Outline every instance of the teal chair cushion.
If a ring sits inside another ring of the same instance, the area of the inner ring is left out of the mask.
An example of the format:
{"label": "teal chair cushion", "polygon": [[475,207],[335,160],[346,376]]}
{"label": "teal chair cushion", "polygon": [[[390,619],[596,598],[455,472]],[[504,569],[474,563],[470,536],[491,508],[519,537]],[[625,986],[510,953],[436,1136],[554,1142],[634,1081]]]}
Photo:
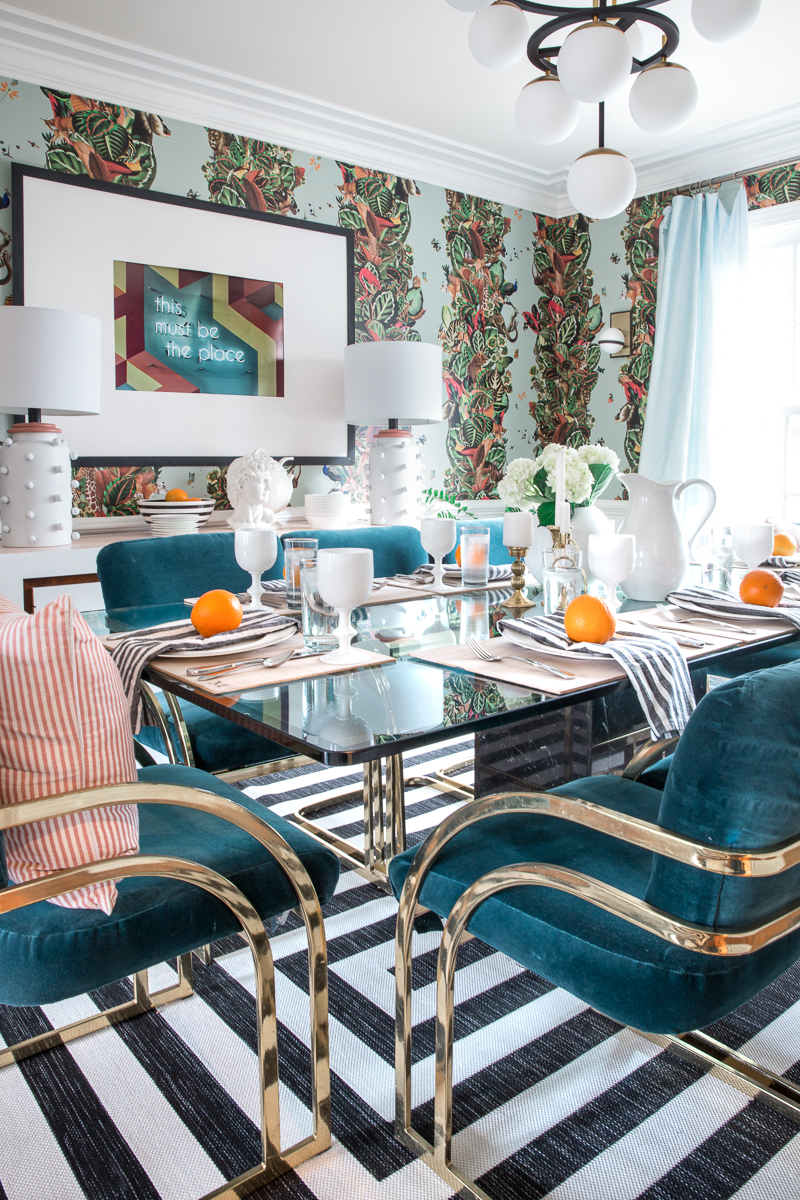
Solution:
{"label": "teal chair cushion", "polygon": [[711,674],[728,678],[736,678],[744,674],[772,667],[780,666],[800,661],[800,642],[777,647],[773,647],[733,659],[727,662],[715,665],[711,670]]}
{"label": "teal chair cushion", "polygon": [[644,770],[639,776],[637,782],[647,785],[658,790],[663,791],[673,759],[674,755],[669,755]]}
{"label": "teal chair cushion", "polygon": [[[714,688],[704,696],[683,733],[674,754],[662,796],[658,824],[704,842],[753,851],[800,835],[800,662],[743,675]],[[800,867],[759,879],[717,875],[664,858],[657,858],[646,894],[647,901],[681,918],[722,928],[759,920],[800,899]]]}
{"label": "teal chair cushion", "polygon": [[[676,1033],[707,1025],[737,1007],[782,973],[800,953],[800,931],[750,956],[725,958],[686,951],[647,933],[576,896],[543,887],[523,887],[503,892],[485,902],[473,916],[468,929],[478,938],[617,1021],[651,1032]],[[523,814],[489,818],[462,832],[440,853],[421,893],[421,903],[445,919],[465,888],[489,870],[521,862],[551,863],[573,868],[643,899],[650,880],[653,855],[606,835],[551,817]],[[572,782],[555,790],[656,823],[662,795],[652,788],[613,776],[599,776]],[[415,852],[416,846],[391,861],[389,874],[394,893],[398,898]]]}
{"label": "teal chair cushion", "polygon": [[396,525],[392,526],[375,526],[328,530],[313,530],[285,533],[282,538],[305,537],[316,539],[320,548],[353,547],[372,549],[375,575],[381,577],[397,574],[410,574],[418,567],[428,562],[428,556],[422,549],[419,530],[411,526]]}
{"label": "teal chair cushion", "polygon": [[[178,703],[188,730],[196,767],[209,773],[249,767],[282,758],[291,753],[285,747],[235,723],[218,716],[188,701],[179,699]],[[143,726],[135,738],[147,747],[167,753],[160,730],[154,726]],[[174,725],[164,698],[161,693],[158,698],[168,720],[175,744]]]}
{"label": "teal chair cushion", "polygon": [[[0,916],[0,1003],[12,1005],[42,1005],[78,995],[238,931],[239,925],[226,906],[196,886],[158,877],[120,879],[118,901],[111,916],[96,910],[71,910],[43,902]],[[209,814],[162,805],[140,804],[140,853],[173,855],[210,866],[238,886],[265,920],[297,905],[296,897],[281,868],[251,835]],[[254,813],[284,837],[302,861],[323,905],[332,897],[340,872],[337,857],[296,827],[225,782],[194,769],[181,766],[153,766],[139,770],[139,781],[200,788],[228,798]]]}
{"label": "teal chair cushion", "polygon": [[[490,565],[499,566],[508,566],[512,561],[507,549],[503,544],[503,517],[474,521],[457,521],[456,548],[460,543],[461,531],[471,525],[480,525],[488,528],[490,532],[489,561]],[[445,563],[455,561],[455,547],[454,550],[443,559]]]}
{"label": "teal chair cushion", "polygon": [[[250,587],[251,579],[236,563],[234,551],[234,532],[229,531],[116,542],[102,548],[97,554],[97,570],[106,609],[118,609],[170,603],[182,603],[184,599],[218,588],[240,593]],[[267,580],[283,576],[283,548],[279,538],[276,563],[263,575]]]}

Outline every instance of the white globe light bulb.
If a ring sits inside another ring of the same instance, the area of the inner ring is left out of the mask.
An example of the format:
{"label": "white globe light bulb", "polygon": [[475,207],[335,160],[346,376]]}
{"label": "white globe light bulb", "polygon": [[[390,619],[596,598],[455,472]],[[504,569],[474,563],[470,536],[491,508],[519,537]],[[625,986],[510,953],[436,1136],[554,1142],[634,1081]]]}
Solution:
{"label": "white globe light bulb", "polygon": [[453,8],[463,12],[474,13],[486,8],[493,3],[493,0],[445,0]]}
{"label": "white globe light bulb", "polygon": [[696,30],[706,39],[713,42],[725,42],[741,34],[753,25],[759,13],[761,0],[692,0],[691,18]]}
{"label": "white globe light bulb", "polygon": [[502,69],[512,66],[519,61],[525,51],[529,34],[528,22],[522,10],[507,0],[496,0],[491,6],[476,13],[469,27],[468,40],[470,49],[479,63],[492,69]]}
{"label": "white globe light bulb", "polygon": [[684,125],[694,112],[698,102],[698,87],[690,71],[678,64],[667,62],[655,64],[638,75],[631,91],[629,101],[630,112],[636,123],[647,132],[657,134],[670,133]]}
{"label": "white globe light bulb", "polygon": [[583,154],[573,163],[567,178],[567,191],[570,201],[579,213],[594,219],[602,219],[614,216],[623,211],[633,198],[636,188],[636,174],[632,162],[618,151],[608,148],[600,148]]}
{"label": "white globe light bulb", "polygon": [[640,22],[634,22],[624,33],[633,57],[641,62],[645,55],[645,40]]}
{"label": "white globe light bulb", "polygon": [[522,133],[537,145],[551,145],[562,141],[575,130],[580,114],[580,103],[568,94],[555,76],[547,75],[531,81],[521,92],[516,103],[515,114],[517,124]]}
{"label": "white globe light bulb", "polygon": [[632,52],[626,36],[616,25],[603,22],[592,22],[576,29],[566,38],[558,54],[557,65],[559,78],[566,91],[576,99],[590,103],[603,102],[624,83],[630,74],[632,65]]}
{"label": "white globe light bulb", "polygon": [[610,355],[618,352],[625,345],[625,337],[623,331],[617,328],[609,327],[601,330],[595,339],[596,343],[602,350]]}

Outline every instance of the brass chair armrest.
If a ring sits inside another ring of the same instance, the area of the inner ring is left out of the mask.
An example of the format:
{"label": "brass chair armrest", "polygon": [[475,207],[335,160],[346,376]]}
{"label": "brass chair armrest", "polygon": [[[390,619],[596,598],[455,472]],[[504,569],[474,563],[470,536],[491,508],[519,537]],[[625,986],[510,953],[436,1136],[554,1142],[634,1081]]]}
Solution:
{"label": "brass chair armrest", "polygon": [[637,780],[643,771],[667,754],[679,742],[679,736],[648,742],[637,751],[623,771],[621,777],[626,779]]}

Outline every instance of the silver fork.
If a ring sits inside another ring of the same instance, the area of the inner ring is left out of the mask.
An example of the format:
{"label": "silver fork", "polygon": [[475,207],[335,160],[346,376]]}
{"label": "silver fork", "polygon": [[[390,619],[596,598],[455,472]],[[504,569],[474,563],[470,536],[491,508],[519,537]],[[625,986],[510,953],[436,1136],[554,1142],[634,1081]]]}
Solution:
{"label": "silver fork", "polygon": [[686,623],[695,624],[700,623],[734,631],[748,637],[755,637],[760,636],[758,632],[719,619],[715,617],[705,618],[699,615],[690,614],[685,617],[679,617],[663,604],[656,604],[656,608],[671,621],[679,625]]}
{"label": "silver fork", "polygon": [[466,637],[466,646],[479,658],[487,662],[500,662],[506,659],[514,659],[535,666],[544,671],[564,679],[575,679],[576,675],[561,670],[543,662],[514,654],[509,654],[498,657],[491,654],[472,637]]}

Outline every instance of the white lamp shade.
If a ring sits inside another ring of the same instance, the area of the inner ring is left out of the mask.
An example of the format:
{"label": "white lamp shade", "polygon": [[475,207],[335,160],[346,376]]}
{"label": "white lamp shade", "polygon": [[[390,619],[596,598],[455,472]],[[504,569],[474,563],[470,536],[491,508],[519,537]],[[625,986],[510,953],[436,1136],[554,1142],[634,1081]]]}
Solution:
{"label": "white lamp shade", "polygon": [[515,114],[517,124],[522,133],[536,144],[545,145],[555,144],[565,139],[575,130],[580,114],[580,103],[569,95],[555,76],[542,76],[527,85],[520,94],[516,103]]}
{"label": "white lamp shade", "polygon": [[632,65],[632,51],[625,34],[613,23],[594,22],[579,27],[568,35],[560,49],[557,60],[558,75],[566,91],[577,100],[592,103],[602,102],[623,85],[630,74]]}
{"label": "white lamp shade", "polygon": [[588,152],[577,159],[573,164],[567,177],[567,191],[571,202],[579,212],[590,218],[603,219],[616,215],[625,209],[635,194],[636,186],[636,174],[632,162],[617,151],[607,147]]}
{"label": "white lamp shade", "polygon": [[595,339],[598,346],[604,351],[609,354],[617,353],[625,345],[625,337],[623,331],[614,327],[607,327],[600,331]]}
{"label": "white lamp shade", "polygon": [[503,69],[512,66],[520,60],[525,51],[529,34],[528,22],[522,10],[507,0],[497,0],[491,6],[476,13],[469,27],[468,43],[473,55],[482,65],[492,69]]}
{"label": "white lamp shade", "polygon": [[396,418],[409,425],[438,423],[442,420],[443,386],[443,357],[441,345],[410,341],[378,341],[358,343],[346,346],[344,358],[345,412],[347,423],[359,425],[380,425]]}
{"label": "white lamp shade", "polygon": [[637,125],[649,133],[666,134],[678,129],[691,117],[696,108],[698,100],[698,89],[695,79],[689,70],[675,63],[668,62],[657,64],[639,73],[631,90],[629,101],[630,112]]}
{"label": "white lamp shade", "polygon": [[0,395],[0,412],[21,414],[30,408],[40,409],[46,415],[92,415],[100,412],[101,339],[102,322],[96,317],[59,310],[20,306],[0,306],[0,361],[2,365],[2,391]]}
{"label": "white lamp shade", "polygon": [[633,57],[641,62],[645,55],[645,39],[640,22],[634,22],[624,33]]}
{"label": "white lamp shade", "polygon": [[691,17],[696,30],[707,40],[720,43],[728,41],[742,33],[753,25],[760,11],[761,0],[692,0]]}
{"label": "white lamp shade", "polygon": [[493,3],[493,0],[445,0],[449,5],[455,9],[462,12],[473,13],[480,11]]}

